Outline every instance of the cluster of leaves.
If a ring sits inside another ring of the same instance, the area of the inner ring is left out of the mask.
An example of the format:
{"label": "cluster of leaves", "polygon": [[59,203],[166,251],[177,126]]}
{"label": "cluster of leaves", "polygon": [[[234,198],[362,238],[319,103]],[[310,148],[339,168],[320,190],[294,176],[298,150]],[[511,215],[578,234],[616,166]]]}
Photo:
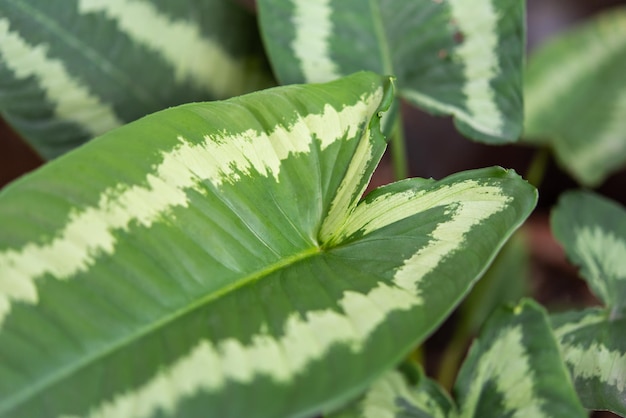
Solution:
{"label": "cluster of leaves", "polygon": [[[626,160],[623,92],[598,84],[598,77],[618,85],[626,55],[626,38],[614,34],[625,29],[626,10],[620,8],[546,46],[529,64],[526,91],[522,89],[525,5],[521,0],[370,1],[352,0],[258,0],[262,46],[257,37],[255,18],[227,0],[143,1],[75,0],[59,5],[47,0],[0,0],[0,112],[42,156],[56,159],[3,189],[0,199],[0,415],[15,417],[54,416],[289,416],[394,417],[585,416],[585,409],[609,409],[626,415],[626,355],[624,305],[626,298],[626,214],[621,207],[587,191],[566,193],[553,213],[553,231],[605,307],[552,315],[531,299],[494,310],[482,328],[454,384],[455,400],[410,361],[395,369],[461,302],[536,204],[537,190],[512,171],[494,167],[454,174],[441,180],[405,179],[362,195],[392,136],[398,177],[405,176],[400,98],[435,114],[453,115],[458,130],[472,139],[493,144],[514,142],[524,133],[536,143],[552,147],[562,164],[585,185],[596,185]],[[603,104],[579,118],[580,109],[597,93]],[[594,65],[579,60],[581,43],[593,52]],[[262,90],[273,83],[264,51],[280,84],[301,83]],[[597,169],[597,160],[612,156],[605,170]],[[488,312],[471,314],[481,325]]]}

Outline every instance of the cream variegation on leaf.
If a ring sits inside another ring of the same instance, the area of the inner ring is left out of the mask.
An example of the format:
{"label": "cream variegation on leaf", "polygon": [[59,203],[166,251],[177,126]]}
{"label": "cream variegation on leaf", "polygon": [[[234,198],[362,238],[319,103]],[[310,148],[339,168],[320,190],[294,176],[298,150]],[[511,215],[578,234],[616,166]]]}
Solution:
{"label": "cream variegation on leaf", "polygon": [[531,212],[536,200],[536,190],[514,173],[497,167],[456,174],[440,181],[412,179],[382,187],[363,199],[363,192],[386,147],[379,120],[394,98],[390,79],[371,73],[359,73],[327,84],[286,86],[220,102],[188,104],[156,113],[100,137],[0,192],[0,416],[187,416],[242,417],[305,416],[343,404],[394,363],[432,330],[467,292],[509,236]]}
{"label": "cream variegation on leaf", "polygon": [[187,0],[170,3],[151,0],[75,0],[56,6],[46,0],[3,0],[0,5],[0,115],[46,159],[56,157],[92,138],[147,114],[172,106],[194,101],[223,99],[271,85],[268,70],[261,65],[259,42],[253,28],[255,20],[230,1],[208,3],[196,0]]}
{"label": "cream variegation on leaf", "polygon": [[515,142],[521,134],[523,110],[521,72],[524,54],[524,2],[517,0],[481,0],[469,2],[464,0],[433,1],[329,0],[258,0],[261,27],[270,59],[282,83],[329,81],[363,69],[396,76],[399,95],[415,105],[435,114],[453,115],[459,131],[473,139],[489,143]]}
{"label": "cream variegation on leaf", "polygon": [[626,331],[626,244],[626,210],[617,203],[590,192],[576,191],[562,195],[558,205],[553,211],[551,220],[553,233],[564,248],[569,259],[580,268],[580,274],[587,282],[590,289],[605,306],[556,314],[552,319],[555,333],[561,344],[565,360],[573,376],[579,395],[585,406],[591,409],[607,409],[626,416],[626,343],[623,336]]}
{"label": "cream variegation on leaf", "polygon": [[399,370],[386,373],[373,384],[361,399],[339,411],[329,418],[368,418],[421,417],[446,418],[547,417],[567,416],[584,418],[587,414],[576,395],[552,332],[544,309],[531,300],[524,300],[516,306],[496,309],[484,325],[480,334],[474,342],[460,371],[454,388],[455,402],[438,383],[428,378],[414,366],[405,364]]}
{"label": "cream variegation on leaf", "polygon": [[584,186],[597,186],[626,164],[626,85],[622,72],[626,65],[626,7],[620,6],[603,12],[583,24],[565,31],[539,47],[529,58],[528,68],[525,74],[525,110],[524,137],[527,142],[551,147],[560,165]]}

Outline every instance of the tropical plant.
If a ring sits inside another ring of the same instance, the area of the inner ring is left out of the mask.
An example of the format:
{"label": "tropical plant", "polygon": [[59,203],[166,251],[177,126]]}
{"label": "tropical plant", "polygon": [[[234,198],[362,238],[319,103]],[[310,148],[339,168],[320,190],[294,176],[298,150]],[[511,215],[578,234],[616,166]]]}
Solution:
{"label": "tropical plant", "polygon": [[[328,81],[363,69],[396,76],[399,97],[436,114],[452,114],[459,130],[469,137],[484,142],[496,144],[516,141],[521,134],[523,104],[521,91],[525,33],[523,0],[467,1],[460,0],[440,1],[370,1],[364,6],[361,0],[258,0],[260,24],[271,62],[279,80],[283,83]],[[395,119],[394,150],[396,175],[401,178],[407,175],[404,138],[401,116],[394,111],[391,120]]]}
{"label": "tropical plant", "polygon": [[607,199],[589,192],[578,191],[564,194],[552,215],[552,228],[555,236],[563,246],[569,257],[581,269],[581,273],[594,293],[606,305],[579,311],[565,312],[554,316],[552,320],[556,335],[560,341],[565,361],[570,369],[583,404],[590,409],[608,409],[626,416],[626,341],[623,337],[626,329],[626,270],[624,265],[626,258],[626,212],[623,207]]}
{"label": "tropical plant", "polygon": [[603,13],[591,21],[572,29],[544,44],[532,56],[526,73],[525,102],[526,119],[524,137],[527,142],[552,149],[561,166],[585,186],[598,186],[612,173],[624,167],[626,160],[626,87],[623,74],[626,63],[626,7],[620,7]]}
{"label": "tropical plant", "polygon": [[[299,416],[339,405],[410,351],[463,297],[509,235],[528,216],[535,203],[535,190],[513,173],[498,168],[457,174],[441,181],[410,179],[378,189],[359,200],[386,144],[380,130],[380,115],[392,101],[390,80],[370,73],[362,73],[329,84],[278,88],[219,103],[193,104],[166,110],[111,132],[4,189],[0,216],[5,229],[0,246],[2,289],[2,411],[9,416],[65,415],[150,416],[160,411],[183,415],[234,416]],[[50,208],[42,217],[27,209],[35,205]],[[71,181],[79,170],[81,181]],[[344,373],[335,374],[339,363]]]}
{"label": "tropical plant", "polygon": [[253,18],[229,1],[182,0],[173,2],[163,1],[108,1],[88,0],[72,1],[60,4],[43,0],[0,0],[0,113],[45,159],[53,158],[111,129],[150,113],[175,105],[193,101],[223,99],[268,86],[272,80],[263,67],[259,41],[255,31]]}
{"label": "tropical plant", "polygon": [[[566,194],[553,214],[553,231],[606,307],[552,314],[531,299],[517,300],[524,267],[524,240],[518,236],[504,245],[535,207],[537,191],[513,171],[495,167],[453,174],[441,180],[408,178],[399,99],[434,113],[453,115],[459,131],[475,140],[495,144],[516,141],[522,132],[522,75],[525,12],[522,0],[377,1],[323,0],[259,0],[259,25],[269,60],[279,83],[292,84],[214,102],[175,104],[232,97],[272,85],[251,16],[227,1],[77,0],[61,6],[41,0],[0,0],[0,112],[45,158],[59,157],[0,191],[0,416],[118,416],[393,417],[585,416],[585,408],[626,412],[626,373],[621,256],[626,247],[626,214],[615,204],[585,192]],[[618,10],[546,49],[530,62],[526,91],[531,104],[559,61],[577,53],[569,44],[583,40],[605,63],[598,72],[617,83],[624,44],[603,35],[604,28],[620,30],[625,14]],[[438,383],[425,376],[414,351],[466,297],[462,316]],[[551,145],[566,168],[571,162],[560,152],[564,139],[553,120],[571,118],[572,112],[547,118],[527,106],[526,137],[557,138]],[[390,135],[398,182],[364,192],[387,146]],[[573,173],[593,185],[624,161],[619,154],[605,171],[571,164]],[[601,150],[613,149],[620,119],[587,118],[610,134],[600,135]],[[578,97],[571,86],[593,77],[587,65],[557,86],[562,97]],[[462,343],[482,328],[456,378],[452,398],[449,393]],[[502,248],[502,252],[474,292],[469,293]],[[603,97],[622,100],[608,88]]]}

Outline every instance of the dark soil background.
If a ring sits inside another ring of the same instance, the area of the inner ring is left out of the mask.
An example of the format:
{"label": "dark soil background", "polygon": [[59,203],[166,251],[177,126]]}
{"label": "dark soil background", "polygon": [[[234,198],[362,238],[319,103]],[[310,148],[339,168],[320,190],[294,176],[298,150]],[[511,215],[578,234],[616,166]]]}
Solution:
{"label": "dark soil background", "polygon": [[[514,169],[524,176],[535,153],[535,149],[522,145],[513,145],[496,147],[477,144],[466,139],[457,133],[449,118],[437,118],[405,105],[403,109],[411,176],[441,178],[452,173],[463,170],[496,165]],[[548,222],[549,211],[563,191],[579,187],[576,183],[551,160],[541,187],[538,207],[525,226],[531,249],[531,280],[532,296],[546,306],[577,306],[598,304],[597,300],[590,294],[584,282],[578,278],[576,269],[568,264],[560,247],[552,238]],[[528,31],[528,49],[531,50],[546,38],[603,10],[614,6],[626,4],[625,0],[529,0],[527,17]],[[0,117],[0,188],[20,176],[34,169],[44,162]],[[438,357],[449,338],[456,318],[454,314],[425,344],[426,371],[432,373],[436,366]],[[626,205],[626,171],[622,171],[609,178],[597,191]],[[377,185],[392,182],[392,173],[388,160],[384,160],[373,181]],[[591,415],[595,418],[607,418],[617,416],[607,412],[597,412]],[[253,11],[255,1],[237,0]]]}

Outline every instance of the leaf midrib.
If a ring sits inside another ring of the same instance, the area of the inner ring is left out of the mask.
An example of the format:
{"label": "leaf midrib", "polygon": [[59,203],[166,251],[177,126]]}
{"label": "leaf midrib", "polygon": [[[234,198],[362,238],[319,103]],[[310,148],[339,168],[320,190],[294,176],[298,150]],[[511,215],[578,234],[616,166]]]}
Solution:
{"label": "leaf midrib", "polygon": [[42,379],[38,379],[36,383],[28,385],[26,390],[9,396],[5,402],[0,402],[0,415],[5,414],[27,402],[35,396],[88,366],[97,362],[101,359],[155,332],[169,324],[194,311],[202,308],[215,300],[263,278],[281,269],[320,254],[324,250],[318,246],[314,246],[287,257],[283,258],[228,285],[201,297],[193,303],[188,304],[157,321],[148,323],[146,327],[140,327],[135,331],[111,344],[104,346],[102,350],[98,350],[67,367],[62,367]]}
{"label": "leaf midrib", "polygon": [[382,11],[379,2],[381,0],[369,0],[369,4],[374,27],[375,35],[378,40],[380,47],[383,74],[388,75],[395,75],[394,73],[389,44],[385,31],[384,23],[382,19]]}

